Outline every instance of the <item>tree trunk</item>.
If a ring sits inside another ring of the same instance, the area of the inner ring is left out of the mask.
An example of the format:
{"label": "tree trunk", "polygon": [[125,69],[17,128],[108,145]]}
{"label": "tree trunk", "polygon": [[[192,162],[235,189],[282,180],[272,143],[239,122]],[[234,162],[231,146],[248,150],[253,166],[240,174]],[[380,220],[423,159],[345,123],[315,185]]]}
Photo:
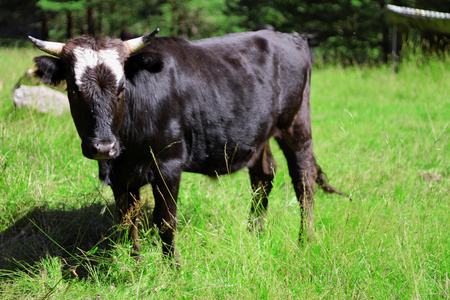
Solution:
{"label": "tree trunk", "polygon": [[72,37],[73,19],[73,13],[71,11],[67,11],[67,32],[66,37],[67,39],[71,39]]}
{"label": "tree trunk", "polygon": [[103,34],[102,14],[102,10],[103,8],[101,3],[99,3],[97,7],[97,31],[99,34]]}
{"label": "tree trunk", "polygon": [[[110,37],[116,37],[116,29],[114,20],[111,20],[109,23]],[[110,10],[109,12],[111,16],[114,16],[115,12],[115,3],[111,3],[110,6]]]}
{"label": "tree trunk", "polygon": [[42,18],[42,25],[41,38],[44,40],[48,40],[49,36],[49,27],[48,22],[49,24],[48,15],[48,14],[44,12],[43,11]]}
{"label": "tree trunk", "polygon": [[88,21],[88,34],[92,36],[95,36],[95,24],[94,11],[93,7],[88,7],[87,13]]}

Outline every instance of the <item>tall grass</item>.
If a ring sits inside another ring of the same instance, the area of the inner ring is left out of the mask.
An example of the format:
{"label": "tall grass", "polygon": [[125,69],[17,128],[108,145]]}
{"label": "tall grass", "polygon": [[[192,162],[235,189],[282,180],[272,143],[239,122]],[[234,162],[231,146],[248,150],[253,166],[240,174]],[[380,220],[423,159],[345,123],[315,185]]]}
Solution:
{"label": "tall grass", "polygon": [[[274,155],[279,165],[266,219],[266,232],[260,236],[249,234],[246,229],[251,193],[247,170],[214,180],[195,174],[183,174],[179,203],[179,229],[176,240],[180,252],[181,270],[174,270],[161,258],[159,241],[147,225],[140,233],[143,250],[141,263],[132,259],[130,245],[115,233],[113,198],[111,192],[98,182],[96,163],[82,157],[76,132],[69,113],[62,116],[43,115],[32,111],[13,109],[10,89],[39,52],[28,49],[0,49],[0,78],[3,83],[0,99],[0,291],[5,299],[96,299],[212,299],[395,298],[450,298],[449,172],[450,60],[424,59],[417,56],[403,62],[397,75],[388,67],[356,66],[345,68],[327,66],[314,71],[312,81],[312,118],[316,157],[332,185],[352,195],[352,200],[318,191],[315,204],[314,238],[302,248],[297,243],[300,215],[282,152],[273,143]],[[143,197],[146,202],[145,219],[153,205],[151,191],[146,189]]]}

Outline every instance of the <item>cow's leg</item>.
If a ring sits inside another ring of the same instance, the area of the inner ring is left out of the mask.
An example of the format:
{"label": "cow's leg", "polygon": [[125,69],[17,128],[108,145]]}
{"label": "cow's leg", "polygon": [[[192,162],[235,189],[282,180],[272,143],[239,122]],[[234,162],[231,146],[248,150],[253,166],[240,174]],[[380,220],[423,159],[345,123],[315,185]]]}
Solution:
{"label": "cow's leg", "polygon": [[314,192],[317,175],[316,163],[313,154],[313,146],[311,128],[309,93],[310,93],[309,82],[307,82],[304,88],[300,107],[289,126],[282,128],[276,133],[275,137],[286,158],[290,174],[296,195],[300,205],[301,214],[299,242],[303,242],[303,233],[306,226],[310,238],[311,236],[311,227],[313,218]]}
{"label": "cow's leg", "polygon": [[177,201],[179,186],[181,178],[181,171],[175,171],[170,174],[167,171],[166,174],[155,175],[155,180],[152,184],[153,192],[155,200],[155,206],[153,214],[153,222],[158,227],[160,236],[162,243],[162,250],[164,255],[175,259],[178,264],[178,255],[175,246],[174,235],[177,228]]}
{"label": "cow's leg", "polygon": [[133,246],[133,250],[140,253],[140,247],[138,235],[138,220],[140,209],[140,199],[139,188],[129,189],[119,189],[115,188],[117,189],[113,189],[114,194],[116,203],[116,208],[118,215],[118,220],[121,224],[129,225],[129,238],[131,239]]}
{"label": "cow's leg", "polygon": [[314,201],[313,201],[315,185],[317,174],[316,165],[312,150],[313,145],[312,140],[309,140],[295,148],[291,147],[284,139],[276,138],[286,158],[289,170],[289,171],[300,207],[301,214],[299,240],[301,244],[303,240],[304,229],[307,229],[309,238],[312,234],[311,229],[313,218],[313,211]]}
{"label": "cow's leg", "polygon": [[249,172],[253,194],[249,218],[249,230],[258,230],[261,234],[263,231],[263,218],[268,205],[268,196],[272,188],[272,181],[273,181],[276,164],[269,147],[269,142],[267,142],[262,151],[258,155],[257,159],[254,161],[253,165],[249,166]]}

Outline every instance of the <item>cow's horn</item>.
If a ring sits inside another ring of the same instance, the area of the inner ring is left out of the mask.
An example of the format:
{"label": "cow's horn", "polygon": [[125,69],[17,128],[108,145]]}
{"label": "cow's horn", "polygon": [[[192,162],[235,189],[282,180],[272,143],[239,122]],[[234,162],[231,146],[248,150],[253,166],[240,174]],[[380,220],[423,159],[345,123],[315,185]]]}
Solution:
{"label": "cow's horn", "polygon": [[160,29],[158,28],[149,34],[144,36],[128,40],[123,42],[127,49],[128,54],[130,55],[138,51],[150,43],[158,33]]}
{"label": "cow's horn", "polygon": [[59,57],[65,44],[64,43],[54,42],[45,41],[37,39],[31,36],[29,36],[30,41],[35,45],[41,50],[49,54]]}

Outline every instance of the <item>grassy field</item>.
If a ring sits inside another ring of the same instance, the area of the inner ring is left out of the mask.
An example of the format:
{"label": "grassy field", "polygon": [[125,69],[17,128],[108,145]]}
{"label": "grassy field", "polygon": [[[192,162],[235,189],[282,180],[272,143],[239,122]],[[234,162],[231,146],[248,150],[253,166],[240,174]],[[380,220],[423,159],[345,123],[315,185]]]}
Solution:
{"label": "grassy field", "polygon": [[[247,215],[250,207],[251,191],[246,170],[215,180],[194,174],[184,173],[179,200],[179,229],[177,240],[181,263],[181,270],[174,270],[161,258],[159,242],[151,228],[145,225],[141,232],[143,251],[141,264],[130,257],[131,247],[117,233],[113,220],[114,209],[112,193],[97,180],[97,163],[82,157],[79,140],[69,113],[60,116],[46,115],[27,110],[13,110],[11,88],[39,52],[29,49],[0,49],[0,293],[3,299],[330,299],[450,299],[450,151],[450,60],[428,61],[418,55],[402,65],[396,76],[389,67],[324,67],[313,71],[312,92],[312,118],[316,157],[332,185],[351,195],[352,201],[342,196],[328,195],[319,190],[316,194],[314,238],[302,248],[297,243],[300,214],[281,151],[273,144],[274,154],[279,166],[270,200],[264,236],[249,234],[246,229]],[[144,190],[145,217],[150,214],[152,205],[151,190]]]}

